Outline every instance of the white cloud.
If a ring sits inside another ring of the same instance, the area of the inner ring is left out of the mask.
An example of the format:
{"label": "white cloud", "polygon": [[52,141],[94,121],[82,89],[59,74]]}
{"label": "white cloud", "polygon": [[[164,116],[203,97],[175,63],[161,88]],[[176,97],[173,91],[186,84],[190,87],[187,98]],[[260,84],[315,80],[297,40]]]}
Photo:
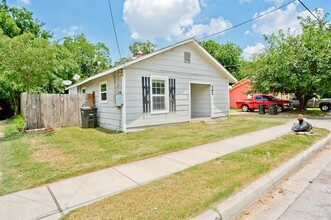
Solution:
{"label": "white cloud", "polygon": [[82,32],[83,27],[81,26],[73,25],[68,28],[67,29],[63,29],[61,30],[63,34],[67,36],[71,36],[76,35],[81,33],[79,32]]}
{"label": "white cloud", "polygon": [[124,4],[123,15],[124,20],[128,24],[131,31],[131,38],[143,40],[149,39],[151,40],[158,37],[170,39],[174,37],[179,37],[194,24],[194,19],[200,12],[200,7],[199,0],[130,0],[126,0]]}
{"label": "white cloud", "polygon": [[31,4],[31,0],[18,0],[18,3],[25,4],[26,5]]}
{"label": "white cloud", "polygon": [[79,34],[83,32],[83,26],[73,25],[68,28],[60,29],[62,28],[57,28],[52,31],[56,34],[54,35],[60,37],[65,36],[73,36]]}
{"label": "white cloud", "polygon": [[243,58],[248,61],[252,59],[253,56],[258,54],[262,52],[265,48],[265,47],[262,43],[258,42],[260,43],[255,43],[255,45],[253,46],[247,46],[247,47],[243,49]]}
{"label": "white cloud", "polygon": [[[231,22],[230,22],[222,17],[218,17],[220,18],[212,18],[209,23],[210,24],[197,24],[193,25],[187,33],[185,33],[185,36],[188,37],[198,36],[209,35],[226,29],[232,26]],[[221,33],[224,34],[226,33]]]}
{"label": "white cloud", "polygon": [[[252,29],[256,32],[258,32],[262,34],[266,34],[268,35],[276,32],[280,29],[287,31],[289,28],[291,32],[296,32],[297,34],[301,33],[301,28],[299,22],[297,18],[298,16],[303,17],[311,16],[308,11],[298,11],[297,8],[298,3],[293,3],[289,5],[283,10],[278,10],[261,18],[256,20],[252,26]],[[255,13],[254,17],[270,12],[270,11],[275,9],[275,7],[272,7],[268,9],[259,13]]]}
{"label": "white cloud", "polygon": [[244,33],[245,35],[249,35],[251,32],[248,30],[247,29]]}
{"label": "white cloud", "polygon": [[207,7],[207,2],[206,4],[205,0],[200,0],[200,3],[201,7]]}

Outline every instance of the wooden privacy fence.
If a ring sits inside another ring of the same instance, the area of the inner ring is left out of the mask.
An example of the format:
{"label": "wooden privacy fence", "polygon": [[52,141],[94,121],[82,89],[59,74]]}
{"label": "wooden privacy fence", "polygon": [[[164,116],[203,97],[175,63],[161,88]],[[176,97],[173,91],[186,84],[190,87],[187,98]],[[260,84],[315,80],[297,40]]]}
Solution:
{"label": "wooden privacy fence", "polygon": [[80,108],[88,103],[87,96],[86,94],[32,94],[22,93],[21,96],[21,111],[23,115],[26,120],[27,128],[29,129],[33,129],[49,127],[75,126],[79,126],[81,123],[81,117]]}

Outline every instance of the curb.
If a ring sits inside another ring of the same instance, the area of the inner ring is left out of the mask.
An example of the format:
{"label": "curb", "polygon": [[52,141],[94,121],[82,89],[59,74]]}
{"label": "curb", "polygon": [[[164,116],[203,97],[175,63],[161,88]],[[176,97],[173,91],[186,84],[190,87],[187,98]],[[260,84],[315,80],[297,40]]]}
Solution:
{"label": "curb", "polygon": [[327,145],[331,140],[331,133],[325,139],[320,140],[307,149],[285,163],[281,165],[277,168],[268,173],[249,185],[245,188],[233,196],[222,202],[217,205],[216,208],[207,211],[191,219],[194,220],[205,220],[209,219],[220,220],[218,219],[226,220],[235,219],[247,208],[256,202],[261,197],[277,185],[283,180],[295,171],[314,155],[316,153]]}

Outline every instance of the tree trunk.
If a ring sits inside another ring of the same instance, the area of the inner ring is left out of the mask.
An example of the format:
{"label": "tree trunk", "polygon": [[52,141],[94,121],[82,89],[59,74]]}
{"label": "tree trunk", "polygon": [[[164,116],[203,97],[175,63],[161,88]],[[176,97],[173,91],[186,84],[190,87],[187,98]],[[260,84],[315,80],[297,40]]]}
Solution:
{"label": "tree trunk", "polygon": [[13,100],[14,98],[14,114],[15,116],[19,114],[20,112],[20,98],[16,96],[14,96]]}
{"label": "tree trunk", "polygon": [[303,111],[307,110],[307,106],[309,98],[310,97],[304,96],[306,95],[301,95],[299,98],[299,111]]}

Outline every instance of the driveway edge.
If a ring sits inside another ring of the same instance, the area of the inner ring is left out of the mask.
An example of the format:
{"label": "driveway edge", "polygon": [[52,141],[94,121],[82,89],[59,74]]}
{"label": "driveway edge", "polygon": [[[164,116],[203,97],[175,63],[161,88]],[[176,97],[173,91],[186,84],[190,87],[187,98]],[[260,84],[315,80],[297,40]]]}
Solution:
{"label": "driveway edge", "polygon": [[320,150],[326,146],[331,140],[331,133],[325,138],[318,141],[306,150],[300,153],[296,156],[260,178],[249,185],[245,188],[240,191],[233,196],[222,202],[217,205],[215,209],[211,209],[191,219],[195,220],[214,219],[216,220],[221,219],[223,220],[234,219],[240,215],[244,210],[250,206],[265,194],[277,185],[283,180],[295,171],[300,167],[314,155]]}

